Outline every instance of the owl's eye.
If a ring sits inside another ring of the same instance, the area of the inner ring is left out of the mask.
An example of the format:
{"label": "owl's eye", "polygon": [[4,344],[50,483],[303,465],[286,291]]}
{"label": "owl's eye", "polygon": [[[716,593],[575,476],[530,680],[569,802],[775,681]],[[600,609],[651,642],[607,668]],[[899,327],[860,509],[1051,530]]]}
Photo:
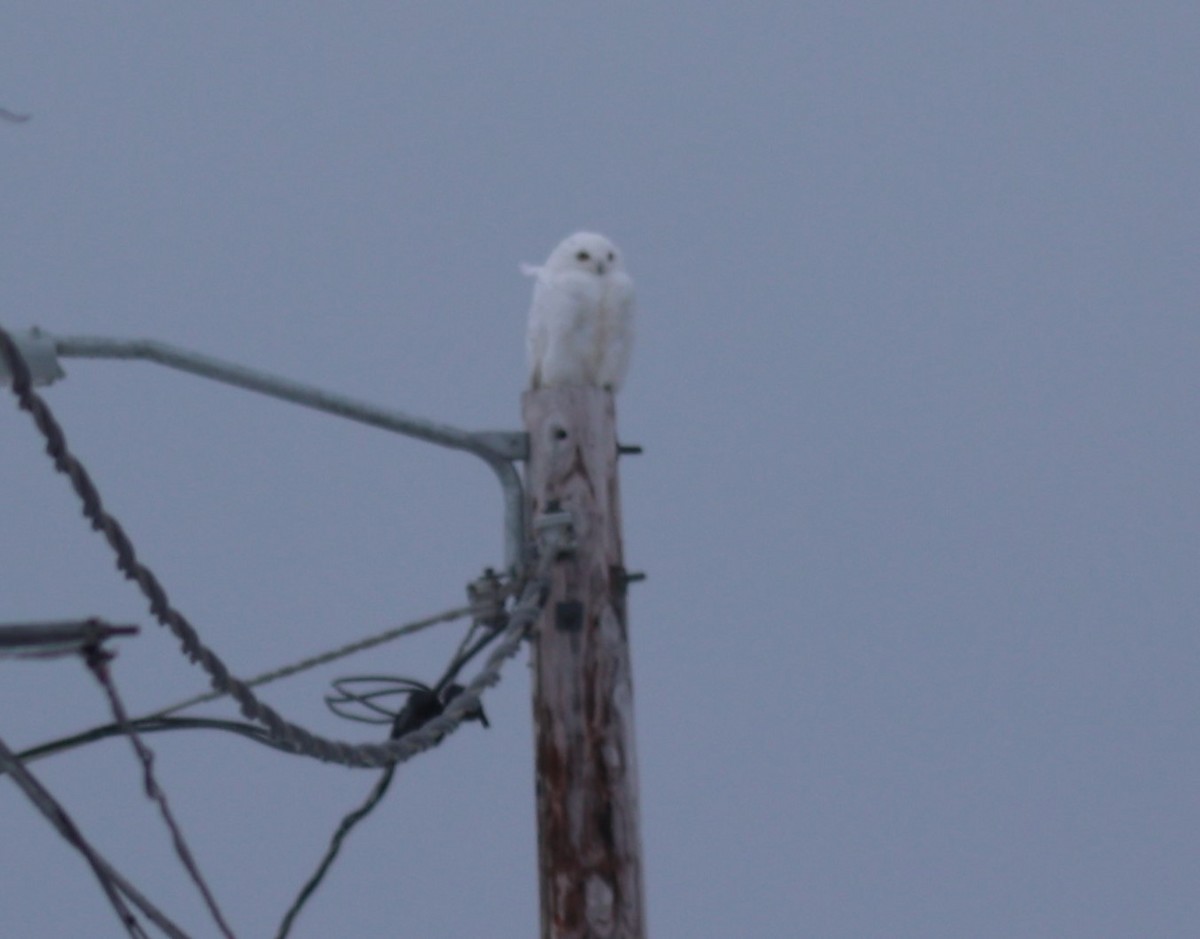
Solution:
{"label": "owl's eye", "polygon": [[580,261],[588,261],[590,257],[589,253],[585,250],[580,250],[576,255],[576,259]]}
{"label": "owl's eye", "polygon": [[615,260],[615,253],[609,250],[607,258],[610,263]]}

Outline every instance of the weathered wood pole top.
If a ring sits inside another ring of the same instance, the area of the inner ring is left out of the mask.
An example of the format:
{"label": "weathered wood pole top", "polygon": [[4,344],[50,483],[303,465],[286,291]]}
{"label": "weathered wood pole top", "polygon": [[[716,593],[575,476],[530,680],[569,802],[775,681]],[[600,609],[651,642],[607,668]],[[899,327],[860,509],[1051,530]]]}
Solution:
{"label": "weathered wood pole top", "polygon": [[533,658],[540,885],[543,939],[641,939],[645,936],[630,655],[628,645],[617,467],[618,456],[613,397],[608,391],[589,387],[556,387],[527,392],[522,399],[525,424],[531,438],[528,471],[531,531],[549,511],[570,513],[574,546],[554,565],[551,592],[533,636]]}

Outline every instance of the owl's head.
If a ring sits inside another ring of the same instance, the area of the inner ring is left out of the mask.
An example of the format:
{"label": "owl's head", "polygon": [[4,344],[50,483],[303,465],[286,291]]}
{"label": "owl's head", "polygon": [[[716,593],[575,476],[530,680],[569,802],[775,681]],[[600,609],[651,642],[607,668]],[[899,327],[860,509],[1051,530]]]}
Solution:
{"label": "owl's head", "polygon": [[551,253],[545,266],[549,271],[558,272],[570,270],[584,270],[600,276],[621,267],[621,256],[615,245],[605,236],[589,232],[579,232],[565,238]]}

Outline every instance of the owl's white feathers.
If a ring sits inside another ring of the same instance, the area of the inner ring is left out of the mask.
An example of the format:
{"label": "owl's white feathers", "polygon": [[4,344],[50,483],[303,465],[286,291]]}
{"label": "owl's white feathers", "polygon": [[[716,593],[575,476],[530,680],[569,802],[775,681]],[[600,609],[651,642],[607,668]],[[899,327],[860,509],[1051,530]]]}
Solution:
{"label": "owl's white feathers", "polygon": [[527,348],[531,389],[564,385],[593,385],[616,391],[624,381],[632,349],[634,293],[633,281],[624,270],[621,254],[609,239],[596,233],[580,232],[563,239],[541,266],[522,265],[522,272],[536,278],[527,329]]}

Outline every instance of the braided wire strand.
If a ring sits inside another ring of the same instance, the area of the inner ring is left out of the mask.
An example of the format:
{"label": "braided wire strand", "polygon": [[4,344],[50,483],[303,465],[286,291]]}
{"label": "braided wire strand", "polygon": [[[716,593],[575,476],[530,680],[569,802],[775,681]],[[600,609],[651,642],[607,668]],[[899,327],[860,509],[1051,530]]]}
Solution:
{"label": "braided wire strand", "polygon": [[544,551],[536,575],[528,579],[512,612],[504,634],[479,673],[439,717],[403,737],[380,744],[355,744],[324,737],[290,721],[255,695],[248,685],[235,677],[216,652],[203,643],[196,628],[171,603],[156,575],[138,559],[134,545],[118,521],[105,510],[98,491],[81,462],[70,452],[64,434],[46,402],[32,389],[29,367],[9,333],[0,326],[0,351],[12,376],[11,389],[21,409],[29,413],[46,442],[46,450],[57,471],[67,476],[81,503],[84,516],[105,539],[114,553],[118,570],[135,584],[148,602],[150,614],[176,637],[186,658],[206,671],[214,691],[232,696],[245,718],[262,724],[270,737],[281,749],[320,760],[355,767],[381,767],[401,762],[436,745],[463,721],[470,709],[478,705],[481,692],[499,682],[499,668],[518,651],[522,642],[540,612],[546,596],[545,582],[556,551]]}

